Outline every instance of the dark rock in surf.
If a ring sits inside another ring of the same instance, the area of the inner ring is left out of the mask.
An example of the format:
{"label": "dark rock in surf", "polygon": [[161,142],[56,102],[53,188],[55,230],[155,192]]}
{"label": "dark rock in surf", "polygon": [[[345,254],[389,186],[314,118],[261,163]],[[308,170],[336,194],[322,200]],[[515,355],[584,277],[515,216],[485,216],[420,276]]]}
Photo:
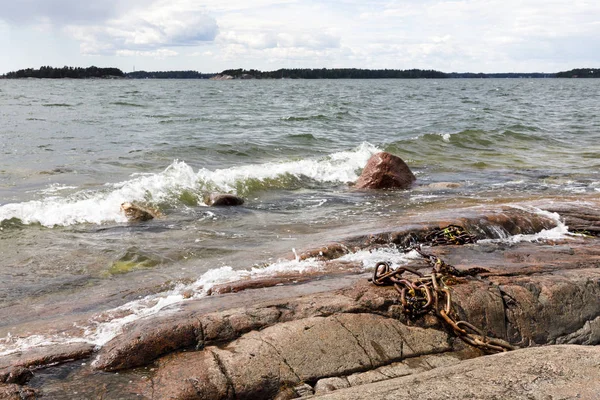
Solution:
{"label": "dark rock in surf", "polygon": [[360,189],[408,189],[416,179],[407,165],[402,159],[387,152],[381,152],[373,155],[368,161],[360,176],[354,186]]}
{"label": "dark rock in surf", "polygon": [[231,194],[217,193],[212,193],[205,196],[204,201],[208,206],[238,206],[244,204],[244,199],[237,196]]}

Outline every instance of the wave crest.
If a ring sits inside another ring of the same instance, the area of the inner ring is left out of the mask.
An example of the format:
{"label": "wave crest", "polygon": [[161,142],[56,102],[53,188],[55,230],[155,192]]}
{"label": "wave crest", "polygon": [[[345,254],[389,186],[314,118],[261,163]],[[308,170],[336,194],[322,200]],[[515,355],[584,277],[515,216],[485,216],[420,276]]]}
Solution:
{"label": "wave crest", "polygon": [[353,150],[333,153],[323,158],[251,164],[215,170],[203,168],[196,172],[183,161],[176,160],[162,172],[150,174],[134,174],[130,180],[106,185],[101,190],[91,191],[81,191],[67,197],[48,197],[42,200],[8,204],[0,206],[0,221],[17,219],[24,224],[40,224],[47,227],[62,226],[85,223],[99,224],[111,222],[122,223],[126,222],[126,218],[120,211],[120,204],[126,201],[143,203],[158,206],[175,206],[182,201],[182,197],[195,196],[201,200],[203,193],[214,191],[233,193],[242,196],[246,196],[255,191],[275,188],[294,188],[301,187],[306,179],[318,182],[345,183],[354,181],[370,156],[381,150],[368,143],[364,143]]}

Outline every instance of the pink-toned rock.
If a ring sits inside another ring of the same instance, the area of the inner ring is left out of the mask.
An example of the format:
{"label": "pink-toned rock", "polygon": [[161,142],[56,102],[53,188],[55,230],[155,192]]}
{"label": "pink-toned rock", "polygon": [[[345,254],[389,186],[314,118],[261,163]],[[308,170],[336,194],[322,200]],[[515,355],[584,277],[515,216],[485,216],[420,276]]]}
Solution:
{"label": "pink-toned rock", "polygon": [[369,384],[344,388],[312,398],[322,400],[357,400],[368,399],[372,400],[395,399],[401,400],[424,399],[454,399],[458,400],[477,399],[600,399],[600,348],[596,346],[559,345],[530,348],[467,360],[450,366],[437,368],[424,372]]}
{"label": "pink-toned rock", "polygon": [[[166,357],[160,363],[160,373],[154,383],[154,393],[156,398],[169,399],[198,399],[211,400],[230,399],[235,395],[231,382],[223,372],[215,355],[212,351],[181,353]],[[194,374],[182,374],[182,371],[194,371]]]}
{"label": "pink-toned rock", "polygon": [[402,189],[408,189],[416,179],[407,165],[402,159],[387,152],[381,152],[373,155],[368,161],[360,176],[354,186],[360,189],[391,189],[395,188]]}
{"label": "pink-toned rock", "polygon": [[39,398],[38,397],[36,390],[26,386],[22,386],[15,384],[0,384],[0,400],[26,400]]}

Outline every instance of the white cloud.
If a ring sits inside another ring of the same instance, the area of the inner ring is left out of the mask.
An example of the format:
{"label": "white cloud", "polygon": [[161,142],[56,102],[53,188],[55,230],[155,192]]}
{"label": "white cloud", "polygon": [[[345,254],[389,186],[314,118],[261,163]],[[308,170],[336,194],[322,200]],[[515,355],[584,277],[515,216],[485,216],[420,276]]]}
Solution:
{"label": "white cloud", "polygon": [[120,51],[126,50],[147,52],[166,47],[193,46],[214,40],[219,28],[214,18],[210,17],[202,7],[191,7],[177,6],[176,2],[168,8],[165,2],[158,2],[143,10],[135,9],[120,16],[106,21],[101,25],[68,25],[64,29],[81,42],[81,49],[84,54],[115,54]]}
{"label": "white cloud", "polygon": [[101,2],[83,2],[79,0],[0,0],[1,18],[11,27],[37,27],[47,35],[66,36],[79,42],[81,53],[90,55],[130,57],[143,56],[159,59],[169,59],[172,66],[178,58],[182,68],[190,68],[185,64],[191,54],[202,58],[203,68],[208,65],[217,70],[237,66],[260,69],[298,66],[331,67],[336,66],[382,68],[432,68],[447,71],[502,71],[527,70],[550,71],[560,65],[565,69],[585,63],[590,66],[600,64],[600,53],[596,38],[600,36],[600,2],[556,0],[374,0],[368,2],[353,0],[334,0],[323,2],[312,0],[228,0],[158,0],[105,0]]}
{"label": "white cloud", "polygon": [[169,57],[173,57],[179,55],[179,53],[175,51],[168,49],[159,49],[152,51],[145,51],[123,50],[117,50],[116,53],[117,56],[128,57],[135,56],[148,57],[152,57],[158,59],[163,59]]}

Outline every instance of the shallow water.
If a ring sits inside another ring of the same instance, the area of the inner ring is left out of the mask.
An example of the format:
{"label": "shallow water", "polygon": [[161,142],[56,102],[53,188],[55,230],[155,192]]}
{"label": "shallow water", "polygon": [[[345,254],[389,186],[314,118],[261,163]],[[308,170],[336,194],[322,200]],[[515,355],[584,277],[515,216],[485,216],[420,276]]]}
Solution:
{"label": "shallow water", "polygon": [[[600,84],[599,80],[509,79],[502,80],[236,81],[50,81],[42,80],[0,81],[0,277],[0,333],[54,314],[98,312],[199,279],[209,270],[213,276],[273,263],[282,269],[298,267],[276,262],[281,258],[293,258],[294,252],[382,226],[401,223],[404,217],[463,206],[493,204],[539,197],[588,196],[600,193]],[[403,158],[415,172],[419,182],[412,190],[374,193],[354,190],[347,184],[355,180],[371,154],[385,149]],[[118,207],[124,201],[138,201],[161,210],[165,218],[129,225]],[[246,205],[238,208],[207,208],[202,196],[209,191],[226,191],[246,197]],[[442,182],[458,184],[451,188]]]}

